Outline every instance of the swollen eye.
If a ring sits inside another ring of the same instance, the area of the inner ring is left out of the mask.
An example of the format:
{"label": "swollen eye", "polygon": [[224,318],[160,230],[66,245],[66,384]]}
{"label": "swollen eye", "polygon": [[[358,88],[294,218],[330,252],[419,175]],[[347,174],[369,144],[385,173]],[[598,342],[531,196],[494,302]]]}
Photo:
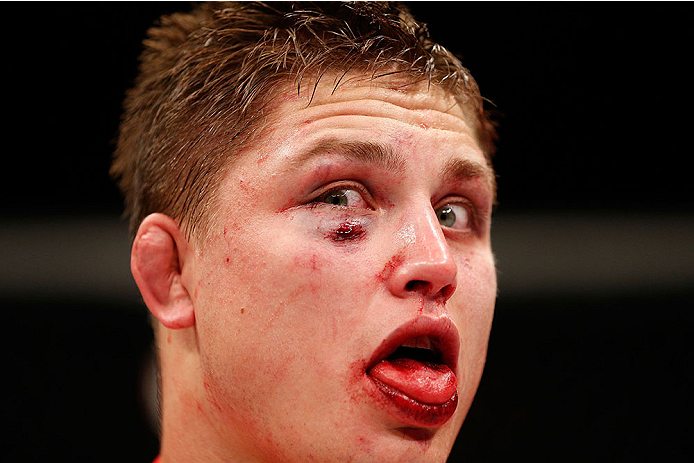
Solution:
{"label": "swollen eye", "polygon": [[464,207],[458,204],[446,204],[436,209],[435,211],[440,225],[444,227],[456,229],[465,229],[469,228],[469,214],[467,208]]}

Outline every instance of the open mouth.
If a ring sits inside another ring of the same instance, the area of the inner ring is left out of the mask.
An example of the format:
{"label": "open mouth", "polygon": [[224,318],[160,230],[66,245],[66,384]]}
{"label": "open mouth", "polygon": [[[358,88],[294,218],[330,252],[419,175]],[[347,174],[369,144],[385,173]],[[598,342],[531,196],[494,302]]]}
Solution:
{"label": "open mouth", "polygon": [[387,339],[377,351],[366,372],[378,388],[396,407],[396,415],[408,424],[416,426],[439,426],[451,418],[457,406],[457,379],[455,371],[459,346],[458,334],[450,319],[419,318],[397,330]]}

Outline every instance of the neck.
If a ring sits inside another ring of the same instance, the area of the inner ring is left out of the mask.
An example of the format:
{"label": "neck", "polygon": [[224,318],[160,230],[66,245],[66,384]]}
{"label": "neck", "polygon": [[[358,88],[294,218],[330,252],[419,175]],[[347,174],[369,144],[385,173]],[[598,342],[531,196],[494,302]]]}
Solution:
{"label": "neck", "polygon": [[[240,427],[235,425],[233,413],[216,404],[206,389],[198,352],[195,342],[189,342],[182,330],[170,331],[163,328],[163,342],[159,343],[162,394],[161,463],[192,462],[216,462],[259,461],[253,456],[254,448],[245,444],[244,432],[236,432]],[[190,350],[191,344],[196,347]]]}

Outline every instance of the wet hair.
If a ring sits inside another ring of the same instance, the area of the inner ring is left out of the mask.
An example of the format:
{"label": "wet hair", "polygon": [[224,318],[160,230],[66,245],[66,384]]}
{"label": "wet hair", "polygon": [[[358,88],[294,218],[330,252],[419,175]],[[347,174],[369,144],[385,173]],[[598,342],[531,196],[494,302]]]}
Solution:
{"label": "wet hair", "polygon": [[131,236],[135,235],[141,221],[150,213],[161,212],[177,220],[187,237],[202,235],[209,228],[217,189],[227,169],[240,149],[255,141],[280,91],[290,85],[298,91],[315,86],[326,71],[342,77],[350,71],[358,71],[374,80],[392,78],[441,87],[456,99],[471,119],[480,145],[490,163],[494,148],[495,131],[484,109],[478,86],[468,71],[454,55],[430,39],[426,25],[416,22],[405,6],[394,2],[289,2],[271,3],[251,2],[213,3],[197,5],[191,12],[163,16],[148,32],[140,59],[139,74],[132,89],[128,90],[111,171],[124,195]]}

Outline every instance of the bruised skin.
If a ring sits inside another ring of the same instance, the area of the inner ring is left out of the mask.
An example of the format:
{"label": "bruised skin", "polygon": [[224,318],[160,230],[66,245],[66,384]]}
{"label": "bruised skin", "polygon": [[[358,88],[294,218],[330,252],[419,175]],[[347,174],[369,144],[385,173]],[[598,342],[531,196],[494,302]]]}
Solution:
{"label": "bruised skin", "polygon": [[341,223],[332,230],[325,234],[325,237],[335,242],[354,241],[364,236],[365,231],[363,226],[359,221],[348,219]]}
{"label": "bruised skin", "polygon": [[[443,181],[438,174],[451,156],[484,163],[484,158],[459,111],[434,88],[408,93],[366,84],[344,84],[331,96],[332,87],[319,88],[310,107],[305,98],[280,104],[272,130],[261,146],[248,148],[233,164],[219,190],[216,233],[195,251],[195,333],[199,359],[195,372],[202,387],[192,389],[207,416],[200,426],[216,423],[206,442],[186,442],[182,435],[180,445],[213,447],[217,455],[240,448],[245,461],[445,461],[467,411],[482,373],[496,292],[496,281],[487,219],[468,234],[440,228],[433,208],[450,196],[469,198],[485,217],[491,209],[492,190],[482,179]],[[460,348],[450,374],[438,366],[414,365],[403,360],[368,371],[373,354],[394,331],[420,317],[448,317],[460,336]],[[295,158],[324,137],[350,141],[370,141],[388,145],[406,161],[399,171],[329,153],[296,165]],[[333,186],[346,188],[355,183],[369,194],[353,208],[314,202],[317,196]],[[424,384],[428,372],[435,379],[428,393]],[[408,281],[420,281],[431,285],[408,285]],[[436,288],[430,295],[423,288]]]}

